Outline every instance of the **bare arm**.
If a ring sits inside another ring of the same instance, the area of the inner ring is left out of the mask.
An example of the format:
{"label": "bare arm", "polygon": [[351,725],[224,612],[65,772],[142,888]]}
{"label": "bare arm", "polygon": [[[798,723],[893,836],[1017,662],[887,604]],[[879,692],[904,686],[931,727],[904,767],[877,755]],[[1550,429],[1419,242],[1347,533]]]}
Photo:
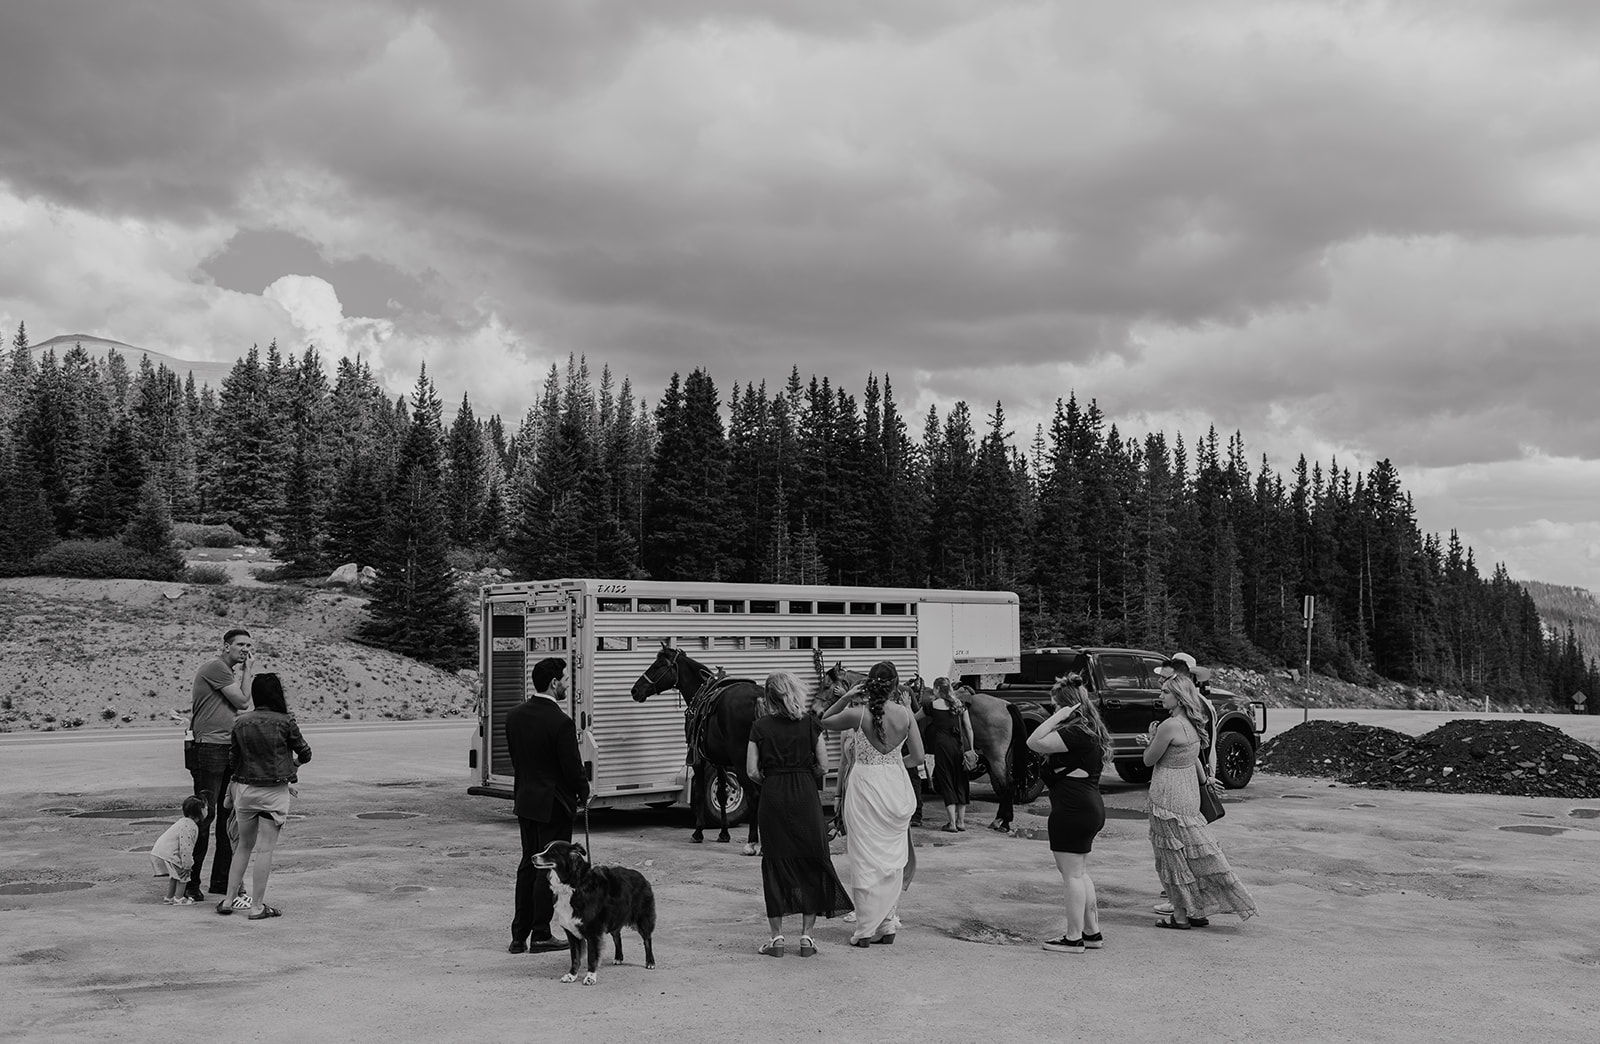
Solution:
{"label": "bare arm", "polygon": [[746,766],[746,777],[755,783],[759,783],[763,780],[758,765],[758,753],[757,744],[752,740],[747,743]]}
{"label": "bare arm", "polygon": [[842,731],[861,727],[863,710],[849,705],[859,689],[852,689],[843,694],[820,715],[819,721],[823,728],[832,731]]}
{"label": "bare arm", "polygon": [[926,754],[920,731],[916,726],[915,720],[908,721],[907,743],[908,753],[904,761],[907,766],[912,767],[922,766],[925,762]]}
{"label": "bare arm", "polygon": [[1179,727],[1175,718],[1169,718],[1159,725],[1143,755],[1143,763],[1148,766],[1154,766],[1159,760],[1173,740],[1178,737]]}
{"label": "bare arm", "polygon": [[1055,730],[1076,710],[1076,706],[1058,709],[1041,723],[1027,738],[1026,743],[1029,749],[1042,754],[1064,753],[1066,749],[1065,743]]}

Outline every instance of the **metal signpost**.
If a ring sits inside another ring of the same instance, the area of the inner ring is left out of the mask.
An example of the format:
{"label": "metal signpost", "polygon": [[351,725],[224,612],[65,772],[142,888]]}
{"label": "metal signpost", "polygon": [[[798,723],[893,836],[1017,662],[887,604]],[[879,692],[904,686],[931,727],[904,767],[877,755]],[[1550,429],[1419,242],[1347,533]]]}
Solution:
{"label": "metal signpost", "polygon": [[1306,635],[1305,680],[1305,689],[1303,693],[1303,722],[1309,721],[1309,695],[1311,679],[1311,656],[1312,628],[1315,610],[1315,595],[1305,595],[1303,605],[1303,619]]}

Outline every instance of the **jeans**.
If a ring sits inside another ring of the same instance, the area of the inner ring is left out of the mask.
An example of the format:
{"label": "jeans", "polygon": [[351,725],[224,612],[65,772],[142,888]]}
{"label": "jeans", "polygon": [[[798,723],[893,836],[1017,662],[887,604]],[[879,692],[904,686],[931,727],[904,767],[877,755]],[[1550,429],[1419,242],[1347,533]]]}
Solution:
{"label": "jeans", "polygon": [[196,745],[196,768],[191,772],[194,783],[194,794],[206,802],[204,817],[200,822],[188,892],[191,896],[199,893],[201,871],[214,828],[216,848],[210,876],[210,892],[226,895],[233,849],[227,831],[227,815],[221,811],[230,780],[229,745],[200,743]]}
{"label": "jeans", "polygon": [[514,918],[511,927],[512,941],[524,941],[531,935],[535,941],[552,937],[550,925],[554,911],[554,895],[550,887],[546,871],[535,868],[531,860],[553,840],[572,841],[572,819],[563,817],[554,822],[539,822],[519,817],[518,822],[521,833],[522,857],[517,869]]}

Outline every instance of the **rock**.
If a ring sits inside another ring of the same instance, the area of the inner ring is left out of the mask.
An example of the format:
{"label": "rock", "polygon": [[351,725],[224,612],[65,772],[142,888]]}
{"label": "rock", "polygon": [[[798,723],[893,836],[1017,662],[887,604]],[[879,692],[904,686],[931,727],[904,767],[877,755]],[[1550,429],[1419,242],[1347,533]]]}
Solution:
{"label": "rock", "polygon": [[373,566],[362,566],[359,572],[362,582],[371,582],[377,580],[378,573]]}
{"label": "rock", "polygon": [[349,585],[355,585],[360,583],[360,575],[357,564],[352,562],[342,565],[333,571],[327,579],[326,583],[337,583]]}

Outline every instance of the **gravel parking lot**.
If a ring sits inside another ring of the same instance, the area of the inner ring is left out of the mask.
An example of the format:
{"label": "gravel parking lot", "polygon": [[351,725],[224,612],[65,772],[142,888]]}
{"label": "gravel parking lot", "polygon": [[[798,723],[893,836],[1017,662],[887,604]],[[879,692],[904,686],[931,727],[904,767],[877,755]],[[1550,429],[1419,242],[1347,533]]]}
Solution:
{"label": "gravel parking lot", "polygon": [[[435,722],[310,726],[315,750],[270,888],[285,917],[253,924],[206,907],[165,908],[142,853],[173,817],[185,788],[171,736],[153,732],[0,737],[0,994],[7,998],[0,1039],[165,1041],[226,1036],[246,1040],[519,1040],[546,1036],[731,1041],[775,1036],[920,1041],[1038,1039],[1334,1041],[1485,1039],[1511,1033],[1536,1041],[1591,1041],[1600,1008],[1593,986],[1600,961],[1600,903],[1595,903],[1600,801],[1361,790],[1320,780],[1264,775],[1230,799],[1218,836],[1263,911],[1261,918],[1182,933],[1152,929],[1156,884],[1142,818],[1143,790],[1106,778],[1111,817],[1093,859],[1108,945],[1081,957],[1044,953],[1037,944],[1059,927],[1059,881],[1042,838],[1044,802],[1019,816],[1020,837],[918,831],[919,872],[900,909],[907,925],[895,946],[848,950],[846,925],[823,922],[815,959],[756,957],[764,926],[758,863],[731,845],[690,845],[684,812],[596,812],[590,827],[597,861],[635,866],[652,879],[661,909],[656,971],[645,971],[635,936],[625,934],[626,966],[602,965],[598,987],[559,984],[564,956],[505,954],[517,834],[507,803],[466,795],[466,726]],[[977,786],[973,822],[988,822],[987,790]],[[928,821],[936,828],[943,811],[929,798]]]}

